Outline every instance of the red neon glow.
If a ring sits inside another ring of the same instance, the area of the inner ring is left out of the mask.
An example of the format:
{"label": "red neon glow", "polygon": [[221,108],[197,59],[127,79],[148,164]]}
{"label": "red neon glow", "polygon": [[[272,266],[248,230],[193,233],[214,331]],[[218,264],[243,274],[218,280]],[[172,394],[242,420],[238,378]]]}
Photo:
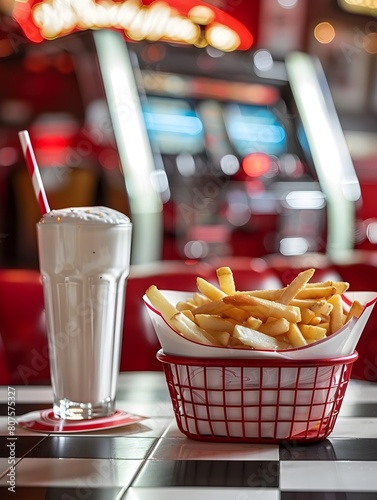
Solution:
{"label": "red neon glow", "polygon": [[265,174],[269,171],[271,163],[269,156],[263,153],[252,153],[244,157],[242,161],[242,167],[245,173],[250,177],[259,177]]}
{"label": "red neon glow", "polygon": [[55,136],[53,135],[49,136],[45,135],[47,136],[40,137],[36,139],[35,144],[35,149],[59,149],[57,150],[63,149],[68,146],[67,142],[67,138],[60,136]]}
{"label": "red neon glow", "polygon": [[[88,0],[88,3],[95,9],[97,4],[111,7],[111,5],[118,6],[128,3],[139,11],[151,8],[153,4],[161,4],[168,5],[176,16],[180,16],[188,20],[190,19],[190,11],[195,7],[204,7],[208,9],[212,12],[213,18],[208,24],[203,27],[205,31],[217,26],[223,26],[229,28],[239,36],[239,45],[235,48],[238,50],[246,50],[250,48],[253,42],[253,36],[244,24],[225,12],[215,7],[200,0],[157,0],[148,0],[128,2],[127,0]],[[43,4],[48,5],[49,9],[53,11],[55,4],[54,0],[47,1],[43,0],[16,0],[13,13],[13,17],[19,24],[23,30],[27,38],[33,42],[39,43],[46,39],[50,39],[69,34],[82,29],[112,29],[121,32],[123,36],[127,39],[126,30],[112,25],[98,26],[80,27],[79,22],[51,37],[44,34],[42,28],[36,24],[33,17],[37,7],[39,7]],[[72,12],[76,13],[75,8],[67,1],[67,12],[70,8]]]}

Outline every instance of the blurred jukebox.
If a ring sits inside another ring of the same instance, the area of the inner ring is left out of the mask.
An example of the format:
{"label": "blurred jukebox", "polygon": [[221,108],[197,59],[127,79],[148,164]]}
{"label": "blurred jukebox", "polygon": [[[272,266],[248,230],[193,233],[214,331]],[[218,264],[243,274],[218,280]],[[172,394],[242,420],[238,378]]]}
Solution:
{"label": "blurred jukebox", "polygon": [[360,188],[322,69],[318,61],[301,52],[290,53],[285,59],[277,60],[256,44],[252,33],[237,19],[205,2],[191,0],[147,1],[32,1],[14,2],[13,16],[33,45],[61,44],[75,37],[91,37],[85,64],[77,64],[75,70],[79,76],[91,63],[99,74],[124,181],[134,230],[133,264],[165,259],[206,259],[212,256],[244,255],[257,256],[274,253],[300,255],[310,252],[325,252],[334,260],[339,260],[354,248],[355,208],[360,196]]}

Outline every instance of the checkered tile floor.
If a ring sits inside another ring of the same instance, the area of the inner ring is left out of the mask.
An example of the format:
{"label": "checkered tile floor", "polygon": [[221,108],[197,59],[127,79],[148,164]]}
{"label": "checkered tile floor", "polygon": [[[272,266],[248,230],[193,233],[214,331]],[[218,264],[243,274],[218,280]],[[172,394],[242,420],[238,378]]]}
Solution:
{"label": "checkered tile floor", "polygon": [[[16,466],[12,477],[9,466],[10,449],[7,416],[7,387],[0,387],[0,499],[121,500],[302,500],[377,500],[377,383],[351,382],[333,433],[324,441],[305,445],[228,443],[213,443],[190,440],[181,434],[176,426],[163,374],[140,374],[134,373],[121,375],[117,408],[148,417],[146,420],[120,428],[89,433],[64,435],[37,433],[18,427],[14,441]],[[49,387],[17,387],[16,413],[20,415],[37,409],[50,408],[51,394]],[[14,492],[8,491],[13,478],[15,482]]]}

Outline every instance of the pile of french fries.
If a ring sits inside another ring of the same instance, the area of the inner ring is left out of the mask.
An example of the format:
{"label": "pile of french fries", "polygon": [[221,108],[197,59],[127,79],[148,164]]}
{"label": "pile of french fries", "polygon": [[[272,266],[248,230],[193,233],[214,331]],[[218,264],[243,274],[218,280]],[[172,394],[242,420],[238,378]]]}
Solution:
{"label": "pile of french fries", "polygon": [[355,300],[347,312],[343,309],[343,302],[341,296],[350,286],[347,282],[328,281],[324,282],[310,282],[315,271],[313,268],[300,272],[290,284],[280,289],[245,291],[237,291],[232,270],[228,267],[221,267],[216,270],[218,282],[217,286],[200,277],[196,278],[198,291],[185,301],[172,305],[155,285],[149,287],[146,294],[151,304],[174,330],[189,340],[207,345],[240,348],[277,350],[302,347],[330,336],[341,328],[354,317],[359,317],[363,310],[362,304]]}

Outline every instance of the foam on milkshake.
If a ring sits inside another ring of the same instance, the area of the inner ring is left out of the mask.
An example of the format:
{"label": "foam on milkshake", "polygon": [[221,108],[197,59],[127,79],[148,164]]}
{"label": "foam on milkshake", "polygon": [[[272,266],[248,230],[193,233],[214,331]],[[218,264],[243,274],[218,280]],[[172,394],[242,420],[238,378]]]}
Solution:
{"label": "foam on milkshake", "polygon": [[86,223],[117,224],[130,224],[130,220],[127,216],[120,212],[110,208],[102,206],[96,207],[74,207],[52,210],[46,214],[41,218],[40,223],[45,224],[51,223],[55,224],[59,222],[70,223],[70,222],[75,223],[79,222]]}

